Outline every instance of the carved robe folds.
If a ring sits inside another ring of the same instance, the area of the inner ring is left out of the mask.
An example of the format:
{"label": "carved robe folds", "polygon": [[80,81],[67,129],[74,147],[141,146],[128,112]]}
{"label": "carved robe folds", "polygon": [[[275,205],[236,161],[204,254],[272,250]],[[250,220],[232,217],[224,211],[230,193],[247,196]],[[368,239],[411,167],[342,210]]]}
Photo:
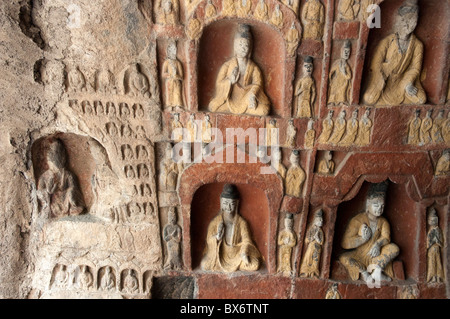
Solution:
{"label": "carved robe folds", "polygon": [[[262,116],[268,115],[270,111],[270,102],[263,89],[263,81],[261,72],[259,68],[253,61],[249,60],[247,66],[244,77],[243,75],[236,84],[232,85],[230,80],[233,70],[238,67],[238,63],[237,58],[232,58],[221,67],[216,83],[216,92],[215,96],[209,105],[210,112],[230,112],[236,114],[246,114]],[[255,109],[250,107],[250,97],[253,95],[256,99],[257,104]]]}

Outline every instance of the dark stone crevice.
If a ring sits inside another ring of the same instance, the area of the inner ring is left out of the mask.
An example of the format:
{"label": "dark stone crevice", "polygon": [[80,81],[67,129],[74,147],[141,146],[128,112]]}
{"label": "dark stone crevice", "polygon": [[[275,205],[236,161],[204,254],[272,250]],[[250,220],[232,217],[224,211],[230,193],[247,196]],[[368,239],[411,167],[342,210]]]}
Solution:
{"label": "dark stone crevice", "polygon": [[44,49],[45,47],[45,43],[41,35],[41,30],[34,24],[33,20],[32,13],[34,2],[34,0],[22,0],[20,3],[19,21],[19,25],[23,33],[28,37],[33,40],[33,41],[39,48]]}

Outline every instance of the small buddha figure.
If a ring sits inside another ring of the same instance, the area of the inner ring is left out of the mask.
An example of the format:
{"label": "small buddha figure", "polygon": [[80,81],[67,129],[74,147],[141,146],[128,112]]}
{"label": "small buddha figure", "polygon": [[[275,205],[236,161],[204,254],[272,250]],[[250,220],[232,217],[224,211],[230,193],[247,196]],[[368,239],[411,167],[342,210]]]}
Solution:
{"label": "small buddha figure", "polygon": [[208,0],[205,9],[205,19],[210,19],[216,16],[217,12],[216,9],[211,0]]}
{"label": "small buddha figure", "polygon": [[100,288],[105,291],[111,291],[115,289],[116,285],[116,281],[115,276],[112,271],[112,269],[110,266],[106,266],[108,267],[105,267],[105,271],[100,281]]}
{"label": "small buddha figure", "polygon": [[275,119],[270,119],[270,120],[266,128],[266,146],[268,147],[275,146],[279,145],[279,128],[277,127],[277,123]]}
{"label": "small buddha figure", "polygon": [[285,183],[286,195],[297,197],[302,197],[303,187],[306,177],[306,175],[304,171],[301,167],[299,163],[300,156],[300,152],[297,150],[293,150],[290,157],[291,166],[287,172]]}
{"label": "small buddha figure", "polygon": [[361,276],[365,282],[370,283],[385,281],[391,281],[393,277],[392,261],[399,255],[399,247],[395,244],[391,242],[390,230],[390,226],[387,220],[382,216],[384,209],[386,192],[388,185],[387,181],[382,183],[371,184],[367,197],[366,204],[366,211],[357,215],[350,220],[345,232],[341,243],[343,248],[349,250],[341,255],[339,259],[348,271],[351,279],[355,282]]}
{"label": "small buddha figure", "polygon": [[274,170],[278,173],[283,180],[284,181],[286,177],[286,172],[287,172],[286,168],[282,163],[282,153],[280,149],[278,148],[273,148],[271,156],[272,156],[271,166],[272,166]]}
{"label": "small buddha figure", "polygon": [[208,144],[212,142],[212,124],[210,120],[210,116],[207,114],[204,119],[203,123],[202,124],[202,141],[204,144]]}
{"label": "small buddha figure", "polygon": [[102,93],[116,93],[117,91],[116,83],[115,78],[113,73],[105,67],[104,67],[96,73],[96,84],[95,82],[96,91]]}
{"label": "small buddha figure", "polygon": [[195,120],[195,115],[193,112],[190,116],[189,121],[187,125],[187,131],[189,134],[188,139],[190,143],[194,143],[197,139],[198,131],[198,126]]}
{"label": "small buddha figure", "polygon": [[359,123],[359,130],[357,135],[356,144],[360,146],[365,146],[370,144],[370,139],[371,129],[373,125],[372,121],[369,117],[370,113],[370,109],[366,109]]}
{"label": "small buddha figure", "polygon": [[296,55],[296,51],[300,41],[300,36],[299,32],[296,28],[294,22],[293,22],[285,37],[286,43],[286,47],[287,55],[290,57],[295,57]]}
{"label": "small buddha figure", "polygon": [[307,246],[305,254],[304,254],[300,270],[300,277],[318,278],[320,275],[320,268],[319,270],[322,248],[324,241],[324,234],[322,229],[323,223],[323,211],[324,210],[320,209],[315,213],[313,223],[307,232],[305,240],[305,245]]}
{"label": "small buddha figure", "polygon": [[294,124],[294,120],[292,119],[291,118],[288,122],[287,132],[286,136],[286,140],[285,145],[288,147],[292,147],[292,148],[296,146],[297,132],[298,131],[295,125]]}
{"label": "small buddha figure", "polygon": [[121,103],[119,107],[120,107],[120,115],[123,120],[127,120],[130,116],[131,114],[129,106],[125,103]]}
{"label": "small buddha figure", "polygon": [[323,4],[318,0],[307,0],[303,8],[301,17],[304,27],[304,39],[322,40],[325,21],[325,10]]}
{"label": "small buddha figure", "polygon": [[83,265],[79,274],[78,283],[79,288],[81,289],[88,290],[93,286],[93,277],[89,269],[86,265]]}
{"label": "small buddha figure", "polygon": [[275,9],[271,17],[270,22],[272,24],[280,29],[284,28],[283,27],[283,14],[278,3],[277,3],[275,7]]}
{"label": "small buddha figure", "polygon": [[172,134],[171,139],[175,141],[174,142],[178,143],[182,141],[183,139],[183,126],[181,122],[180,121],[180,115],[179,113],[175,113],[173,116],[173,120],[171,124],[172,132]]}
{"label": "small buddha figure", "polygon": [[150,86],[148,78],[141,71],[141,67],[136,63],[130,70],[128,87],[129,85],[129,95],[133,96],[134,97],[142,96],[148,98],[150,98],[150,91],[149,93]]}
{"label": "small buddha figure", "polygon": [[442,231],[439,227],[438,216],[435,208],[433,207],[429,210],[428,219],[427,248],[427,283],[438,283],[444,281],[444,271],[441,256],[441,250],[444,246],[444,239]]}
{"label": "small buddha figure", "polygon": [[352,114],[352,118],[348,121],[346,130],[346,134],[342,139],[339,144],[343,146],[352,146],[355,141],[357,137],[359,126],[358,113],[358,109],[355,109]]}
{"label": "small buddha figure", "polygon": [[417,4],[417,0],[407,0],[398,10],[394,28],[396,32],[388,36],[382,40],[378,46],[372,59],[368,87],[364,94],[363,100],[365,104],[369,105],[386,106],[394,106],[404,104],[423,104],[427,101],[426,93],[422,86],[420,78],[422,67],[424,48],[423,44],[413,33],[418,23],[419,9]]}
{"label": "small buddha figure", "polygon": [[258,249],[253,242],[248,223],[238,214],[239,193],[235,185],[226,184],[221,194],[220,203],[220,212],[210,223],[208,227],[206,242],[206,246],[201,264],[202,270],[206,270],[228,272],[234,272],[239,270],[246,271],[255,271],[259,269],[261,260],[261,255]]}
{"label": "small buddha figure", "polygon": [[296,116],[302,118],[312,118],[314,115],[314,105],[316,97],[316,91],[315,82],[312,76],[313,68],[313,57],[307,56],[304,61],[303,66],[303,72],[302,76],[297,81],[295,85],[294,94],[294,106],[297,110]]}
{"label": "small buddha figure", "polygon": [[162,72],[162,76],[165,82],[166,108],[184,108],[183,97],[183,77],[184,79],[183,68],[181,62],[177,58],[177,47],[175,42],[171,42],[167,48],[167,57],[163,65]]}
{"label": "small buddha figure", "polygon": [[442,128],[445,121],[444,114],[445,110],[443,109],[441,110],[440,110],[437,116],[433,121],[433,124],[431,130],[431,135],[433,142],[437,144],[439,143],[443,143],[444,141],[442,134]]}
{"label": "small buddha figure", "polygon": [[340,0],[338,8],[339,15],[339,19],[342,20],[354,20],[358,15],[358,14],[360,7],[360,1],[358,0]]}
{"label": "small buddha figure", "polygon": [[221,67],[217,78],[215,95],[209,105],[210,112],[230,112],[236,114],[246,114],[262,116],[268,115],[270,111],[270,103],[268,98],[264,92],[262,74],[258,66],[251,60],[252,40],[252,36],[249,26],[240,24],[234,40],[234,57],[228,61]]}
{"label": "small buddha figure", "polygon": [[171,207],[168,213],[168,224],[164,227],[163,232],[163,238],[166,243],[167,247],[167,254],[168,254],[164,269],[182,269],[181,254],[181,249],[180,245],[182,236],[182,232],[181,228],[177,223],[177,218],[175,208]]}
{"label": "small buddha figure", "polygon": [[323,120],[322,124],[323,128],[322,127],[322,132],[318,140],[319,143],[324,144],[328,142],[334,129],[334,123],[333,116],[334,112],[333,110],[329,110],[327,117]]}
{"label": "small buddha figure", "polygon": [[328,290],[326,294],[325,299],[342,299],[342,297],[339,291],[338,290],[338,283],[333,283],[331,287]]}
{"label": "small buddha figure", "polygon": [[134,158],[134,154],[132,149],[130,145],[123,145],[122,148],[122,159],[125,161],[129,160],[133,160]]}
{"label": "small buddha figure", "polygon": [[351,82],[352,76],[352,71],[348,62],[351,52],[351,42],[348,40],[346,40],[341,50],[341,58],[335,61],[332,66],[330,70],[329,77],[329,91],[328,104],[333,106],[340,105],[348,105],[350,101]]}
{"label": "small buddha figure", "polygon": [[420,145],[426,145],[432,142],[431,134],[431,130],[433,125],[433,121],[431,117],[433,110],[428,110],[425,117],[422,121],[422,123],[420,127]]}
{"label": "small buddha figure", "polygon": [[450,151],[449,149],[445,149],[442,155],[439,159],[436,165],[435,172],[435,176],[442,176],[449,175],[450,173]]}
{"label": "small buddha figure", "polygon": [[294,223],[294,218],[293,214],[286,214],[284,221],[285,228],[279,233],[278,240],[278,267],[277,272],[286,275],[290,275],[292,272],[292,249],[296,246],[297,242],[297,237],[293,229]]}
{"label": "small buddha figure", "polygon": [[138,167],[138,175],[140,179],[146,179],[150,177],[150,172],[146,164],[140,164]]}
{"label": "small buddha figure", "polygon": [[115,103],[109,102],[107,104],[107,112],[109,117],[114,118],[118,115],[117,114],[116,108],[114,104]]}
{"label": "small buddha figure", "polygon": [[165,152],[164,158],[160,165],[160,186],[162,190],[171,191],[175,191],[177,187],[179,170],[177,163],[173,160],[172,155],[173,150],[170,144],[167,144]]}
{"label": "small buddha figure", "polygon": [[80,70],[78,66],[76,67],[71,69],[68,73],[68,88],[73,92],[77,93],[82,92],[87,92],[86,79],[84,75]]}
{"label": "small buddha figure", "polygon": [[307,126],[307,130],[305,134],[305,142],[304,142],[306,150],[307,149],[312,149],[314,146],[315,139],[316,135],[316,133],[314,129],[314,120],[310,119],[308,122]]}
{"label": "small buddha figure", "polygon": [[94,110],[92,106],[89,101],[83,101],[82,104],[82,108],[85,115],[89,115],[90,116],[94,115]]}
{"label": "small buddha figure", "polygon": [[251,0],[239,0],[238,4],[237,13],[238,17],[244,18],[251,14]]}
{"label": "small buddha figure", "polygon": [[124,280],[123,287],[123,291],[128,294],[135,294],[139,292],[139,283],[136,277],[134,270],[130,269],[127,272],[127,274]]}
{"label": "small buddha figure", "polygon": [[342,110],[339,115],[335,122],[333,133],[330,138],[329,143],[337,145],[340,141],[344,135],[346,131],[346,126],[347,122],[346,119],[346,111]]}
{"label": "small buddha figure", "polygon": [[335,166],[335,164],[333,160],[333,152],[331,151],[327,151],[325,154],[324,158],[320,161],[318,169],[318,173],[321,174],[326,175],[330,175],[334,174]]}
{"label": "small buddha figure", "polygon": [[51,140],[45,155],[46,159],[47,169],[39,178],[37,188],[37,195],[40,202],[42,211],[47,213],[49,217],[53,217],[74,216],[82,214],[87,210],[75,175],[66,168],[67,164],[67,159],[66,150],[63,143],[58,139]]}
{"label": "small buddha figure", "polygon": [[56,268],[56,272],[53,283],[54,286],[61,289],[66,288],[67,284],[68,284],[69,274],[67,271],[67,266],[63,265],[58,265],[54,268]]}
{"label": "small buddha figure", "polygon": [[227,16],[232,16],[236,14],[236,10],[235,1],[233,0],[224,0],[223,2],[223,6],[222,15]]}
{"label": "small buddha figure", "polygon": [[121,129],[121,136],[125,139],[130,139],[134,137],[133,131],[130,126],[131,125],[123,125]]}
{"label": "small buddha figure", "polygon": [[420,109],[417,109],[414,114],[414,118],[410,121],[409,125],[408,138],[408,144],[415,145],[419,145],[420,141],[420,129],[422,121],[420,118]]}
{"label": "small buddha figure", "polygon": [[157,5],[155,5],[157,12],[157,21],[161,24],[171,25],[175,25],[178,24],[179,18],[179,1],[177,0],[158,0],[155,4]]}
{"label": "small buddha figure", "polygon": [[255,10],[254,17],[259,20],[263,21],[267,21],[269,20],[268,11],[268,7],[264,0],[259,0]]}
{"label": "small buddha figure", "polygon": [[281,0],[281,2],[290,8],[297,16],[298,12],[300,1],[298,0]]}

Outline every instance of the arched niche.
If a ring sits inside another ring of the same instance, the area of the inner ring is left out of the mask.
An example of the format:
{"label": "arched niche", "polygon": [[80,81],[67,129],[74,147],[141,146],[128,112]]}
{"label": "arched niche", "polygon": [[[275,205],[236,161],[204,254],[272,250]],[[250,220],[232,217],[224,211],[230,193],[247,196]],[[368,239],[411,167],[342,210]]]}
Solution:
{"label": "arched niche", "polygon": [[[403,264],[403,268],[405,279],[412,279],[418,282],[420,275],[419,271],[420,257],[420,243],[418,239],[422,231],[423,221],[423,215],[420,210],[420,205],[410,198],[406,190],[406,184],[397,184],[390,181],[387,193],[384,212],[382,216],[388,221],[390,228],[391,242],[399,246],[400,250],[400,254],[393,261],[399,265],[394,266],[394,275],[399,275],[400,268],[399,260]],[[347,201],[343,202],[338,206],[334,232],[333,246],[331,260],[331,278],[338,280],[349,280],[346,270],[338,261],[341,254],[346,251],[341,246],[342,239],[348,224],[353,217],[360,213],[365,212],[367,195],[370,183],[365,181],[361,186],[355,196]]]}
{"label": "arched niche", "polygon": [[265,93],[269,97],[271,104],[271,110],[270,115],[281,116],[290,116],[290,111],[285,101],[285,89],[286,84],[285,65],[286,61],[285,44],[282,34],[273,27],[256,20],[231,18],[216,21],[206,26],[203,30],[198,49],[197,65],[198,75],[197,87],[198,93],[198,107],[199,111],[207,111],[209,103],[214,96],[216,80],[221,66],[233,56],[233,43],[235,32],[239,23],[244,23],[250,25],[253,38],[253,48],[251,58],[258,66],[262,73]]}
{"label": "arched niche", "polygon": [[[197,190],[193,198],[191,208],[191,222],[192,264],[193,269],[197,269],[200,265],[204,250],[206,246],[206,240],[208,225],[212,220],[220,211],[220,195],[225,183],[212,183],[201,187]],[[239,210],[239,214],[248,222],[254,242],[263,256],[263,263],[258,271],[267,271],[268,250],[269,208],[267,197],[262,189],[256,188],[249,184],[236,184],[240,194]]]}
{"label": "arched niche", "polygon": [[[419,0],[419,17],[418,24],[414,32],[417,37],[423,44],[424,48],[421,78],[421,82],[427,96],[427,104],[444,104],[447,93],[449,71],[448,67],[442,67],[448,64],[448,47],[447,42],[450,25],[448,22],[450,19],[450,3],[447,1],[435,0]],[[404,4],[405,0],[391,0],[380,3],[381,17],[381,28],[371,28],[367,43],[367,48],[363,74],[363,80],[361,84],[360,101],[363,102],[363,97],[368,85],[370,65],[376,49],[381,40],[387,36],[394,33],[394,24],[398,8]]]}

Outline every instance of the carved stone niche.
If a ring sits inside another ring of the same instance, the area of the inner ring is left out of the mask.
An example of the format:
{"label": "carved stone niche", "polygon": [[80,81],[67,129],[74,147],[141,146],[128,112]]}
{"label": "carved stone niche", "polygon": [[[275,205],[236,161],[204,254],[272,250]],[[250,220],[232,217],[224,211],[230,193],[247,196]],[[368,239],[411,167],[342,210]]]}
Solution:
{"label": "carved stone niche", "polygon": [[[407,195],[405,184],[396,184],[389,181],[385,202],[384,211],[381,217],[387,220],[390,230],[390,243],[396,244],[400,251],[398,256],[391,262],[393,273],[392,284],[397,285],[401,284],[405,280],[413,280],[418,282],[422,276],[420,273],[420,264],[427,262],[420,253],[418,248],[422,244],[419,242],[420,234],[426,230],[421,228],[426,226],[421,218],[425,218],[419,209],[419,205]],[[342,247],[342,241],[348,225],[355,216],[366,211],[366,201],[371,183],[364,182],[356,196],[347,202],[343,202],[338,206],[333,243],[331,270],[331,279],[341,281],[350,280],[349,275],[343,264],[339,261],[339,257],[346,251]],[[360,275],[359,282],[362,280]],[[382,281],[382,285],[386,283]]]}
{"label": "carved stone niche", "polygon": [[207,112],[209,103],[215,96],[215,92],[217,77],[222,66],[234,56],[233,42],[239,24],[244,23],[249,25],[253,41],[251,52],[251,60],[260,68],[262,75],[262,87],[270,102],[270,111],[269,115],[290,116],[290,109],[285,102],[285,48],[285,43],[282,34],[276,31],[268,25],[252,20],[247,20],[228,19],[215,22],[205,27],[199,44],[197,61],[198,71],[198,110]]}

